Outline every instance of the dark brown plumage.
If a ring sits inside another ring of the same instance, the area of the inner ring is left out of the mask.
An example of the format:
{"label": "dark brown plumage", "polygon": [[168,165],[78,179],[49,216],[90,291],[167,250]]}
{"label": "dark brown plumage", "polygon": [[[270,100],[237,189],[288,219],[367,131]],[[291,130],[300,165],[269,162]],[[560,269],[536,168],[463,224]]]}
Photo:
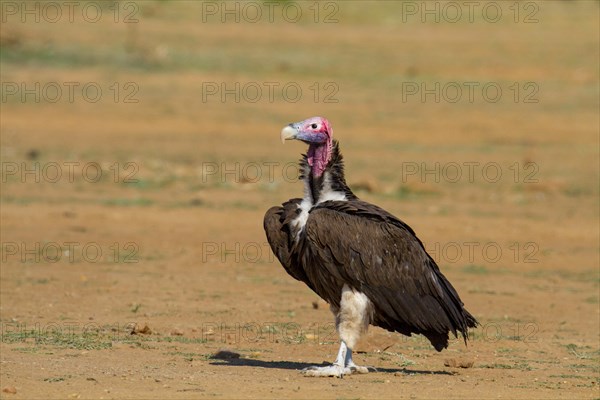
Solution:
{"label": "dark brown plumage", "polygon": [[[440,351],[448,346],[449,334],[462,335],[466,343],[469,328],[478,326],[477,321],[465,308],[457,292],[444,276],[413,231],[407,224],[381,208],[357,198],[346,184],[342,157],[337,140],[332,142],[325,170],[315,172],[314,162],[306,154],[301,161],[301,177],[305,184],[305,198],[290,199],[281,206],[269,208],[264,219],[264,228],[272,250],[289,274],[306,285],[332,306],[338,325],[343,317],[342,291],[346,288],[367,297],[366,322],[404,335],[421,334],[428,338],[436,350]],[[351,335],[345,334],[341,340],[355,342]],[[339,356],[333,366],[344,365]]]}
{"label": "dark brown plumage", "polygon": [[[311,208],[304,232],[298,243],[294,243],[295,232],[290,223],[298,214],[298,206],[303,199],[291,199],[280,207],[273,207],[265,214],[264,227],[272,250],[286,270],[292,277],[307,284],[313,291],[330,304],[339,307],[340,295],[343,285],[347,284],[365,294],[375,306],[372,324],[410,336],[413,332],[427,337],[438,351],[448,346],[448,333],[461,334],[467,340],[467,328],[477,326],[475,318],[465,309],[456,291],[440,271],[436,263],[427,253],[422,243],[409,226],[383,209],[358,199],[353,195],[354,199],[346,201],[326,201]],[[326,169],[337,170],[339,178],[343,177],[343,165],[338,143],[334,143],[332,160]],[[346,193],[352,193],[344,181],[338,180],[339,185]],[[301,163],[306,170],[306,156]]]}

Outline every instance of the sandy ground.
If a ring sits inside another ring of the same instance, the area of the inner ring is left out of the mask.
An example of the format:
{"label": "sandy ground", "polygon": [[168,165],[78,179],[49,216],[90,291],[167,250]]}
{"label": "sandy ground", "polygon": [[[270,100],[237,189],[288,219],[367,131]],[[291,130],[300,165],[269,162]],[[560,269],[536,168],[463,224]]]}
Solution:
{"label": "sandy ground", "polygon": [[[252,7],[263,3],[227,3],[233,12],[223,24],[222,3],[152,2],[103,4],[98,22],[74,12],[72,24],[65,9],[56,23],[51,9],[40,3],[40,23],[17,7],[2,10],[1,194],[0,397],[8,399],[55,398],[486,398],[600,398],[598,119],[598,2],[491,2],[503,12],[500,21],[482,13],[453,22],[448,3],[428,2],[440,19],[423,13],[423,2],[282,3],[269,22],[265,7],[255,23]],[[482,326],[473,330],[467,347],[459,339],[438,354],[423,337],[405,337],[372,327],[357,347],[356,362],[376,367],[378,372],[339,379],[302,377],[298,369],[333,360],[339,343],[327,305],[302,284],[289,277],[270,252],[261,225],[266,209],[302,193],[294,165],[304,148],[303,143],[279,144],[277,135],[284,124],[317,114],[329,117],[346,158],[348,181],[360,197],[388,209],[412,226]],[[291,22],[293,8],[294,3],[303,13],[298,22]],[[222,349],[234,353],[228,357],[213,357]],[[466,363],[470,368],[453,368],[453,363]]]}

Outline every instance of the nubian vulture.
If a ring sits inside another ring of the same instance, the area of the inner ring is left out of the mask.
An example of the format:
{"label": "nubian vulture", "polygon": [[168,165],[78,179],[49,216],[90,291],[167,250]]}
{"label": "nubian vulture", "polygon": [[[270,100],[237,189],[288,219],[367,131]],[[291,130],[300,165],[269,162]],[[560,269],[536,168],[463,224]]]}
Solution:
{"label": "nubian vulture", "polygon": [[346,184],[343,163],[338,141],[334,140],[331,126],[326,118],[314,117],[284,127],[281,133],[282,141],[296,139],[308,144],[308,150],[300,162],[300,176],[304,183],[304,197],[290,200],[267,211],[264,220],[264,227],[271,249],[289,274],[306,285],[329,304],[333,313],[341,343],[337,357],[332,365],[304,368],[303,373],[310,376],[342,376],[346,374],[369,372],[370,368],[353,364],[352,349],[370,324],[409,336],[416,334],[424,335],[438,352],[447,347],[450,331],[456,337],[459,332],[466,343],[469,328],[476,327],[479,323],[465,308],[455,289],[444,276],[415,233],[407,224],[379,207],[359,199]]}

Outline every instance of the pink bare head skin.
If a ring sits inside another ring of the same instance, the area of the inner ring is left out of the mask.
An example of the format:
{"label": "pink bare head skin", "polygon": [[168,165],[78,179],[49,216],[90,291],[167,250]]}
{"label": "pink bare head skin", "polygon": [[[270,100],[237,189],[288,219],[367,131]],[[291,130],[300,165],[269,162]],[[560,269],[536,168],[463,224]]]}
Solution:
{"label": "pink bare head skin", "polygon": [[331,157],[333,136],[333,131],[329,121],[325,118],[316,116],[296,123],[291,123],[282,130],[281,135],[282,141],[293,139],[300,140],[308,144],[307,159],[309,166],[311,166],[312,172],[315,177],[320,177],[324,171]]}

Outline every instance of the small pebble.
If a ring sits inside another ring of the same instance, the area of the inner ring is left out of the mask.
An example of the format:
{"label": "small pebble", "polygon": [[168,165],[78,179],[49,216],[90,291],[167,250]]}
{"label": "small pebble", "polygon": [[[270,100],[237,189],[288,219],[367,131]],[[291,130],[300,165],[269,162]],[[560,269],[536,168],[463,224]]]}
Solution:
{"label": "small pebble", "polygon": [[6,386],[8,387],[4,387],[2,391],[5,393],[14,394],[18,393],[16,387],[12,386]]}

